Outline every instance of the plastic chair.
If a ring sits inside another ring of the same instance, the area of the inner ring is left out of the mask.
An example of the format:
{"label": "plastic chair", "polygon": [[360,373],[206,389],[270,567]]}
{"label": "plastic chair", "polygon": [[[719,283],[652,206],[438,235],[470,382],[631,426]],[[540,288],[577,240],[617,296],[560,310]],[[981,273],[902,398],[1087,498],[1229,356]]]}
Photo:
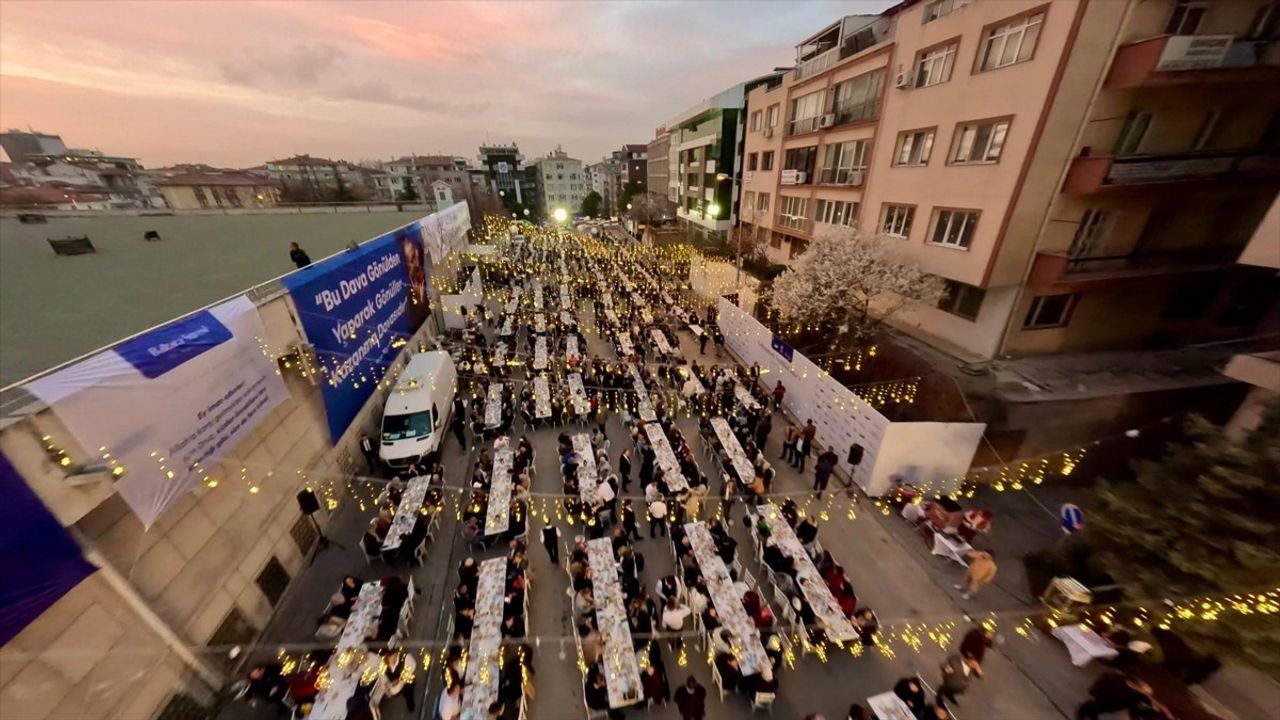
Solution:
{"label": "plastic chair", "polygon": [[751,711],[754,712],[757,710],[768,710],[771,717],[773,713],[773,703],[776,698],[776,693],[757,692],[752,699],[751,704]]}

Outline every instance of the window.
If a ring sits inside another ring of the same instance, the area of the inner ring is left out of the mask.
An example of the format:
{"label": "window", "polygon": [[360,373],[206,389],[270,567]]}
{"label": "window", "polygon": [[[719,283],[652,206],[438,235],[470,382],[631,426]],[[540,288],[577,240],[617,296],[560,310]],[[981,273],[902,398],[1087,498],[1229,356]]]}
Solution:
{"label": "window", "polygon": [[886,235],[903,238],[909,237],[915,210],[915,206],[884,204],[881,232]]}
{"label": "window", "polygon": [[1172,35],[1192,35],[1196,33],[1208,8],[1208,0],[1176,0],[1166,28],[1166,33]]}
{"label": "window", "polygon": [[939,210],[930,242],[938,245],[966,249],[970,246],[975,227],[980,213],[976,211],[954,210]]}
{"label": "window", "polygon": [[993,70],[1031,59],[1044,17],[1043,12],[1020,18],[1000,26],[988,29],[985,34],[979,50],[979,71]]}
{"label": "window", "polygon": [[689,174],[687,177],[687,187],[692,188],[696,188],[700,187],[700,175],[696,174]]}
{"label": "window", "polygon": [[816,203],[814,222],[843,226],[851,226],[857,213],[858,203],[851,201],[837,201],[818,199]]}
{"label": "window", "polygon": [[761,165],[760,169],[763,171],[769,171],[773,170],[774,162],[774,151],[766,151],[762,153],[761,160]]}
{"label": "window", "polygon": [[1206,113],[1192,142],[1192,150],[1202,150],[1213,147],[1216,140],[1217,132],[1223,112],[1220,108],[1210,108]]}
{"label": "window", "polygon": [[1275,40],[1277,27],[1280,22],[1280,2],[1271,1],[1261,5],[1257,10],[1245,34],[1245,38],[1257,40]]}
{"label": "window", "polygon": [[209,203],[203,188],[198,186],[193,187],[193,193],[201,208],[205,208],[209,207]]}
{"label": "window", "polygon": [[1096,255],[1098,243],[1103,239],[1108,223],[1109,210],[1098,208],[1090,208],[1085,212],[1073,238],[1068,254],[1069,258],[1086,258]]}
{"label": "window", "polygon": [[779,108],[780,104],[774,104],[766,108],[765,127],[772,128],[776,127],[778,123]]}
{"label": "window", "polygon": [[1069,323],[1071,314],[1079,298],[1078,294],[1055,295],[1039,296],[1033,299],[1023,324],[1023,329],[1035,329],[1064,327]]}
{"label": "window", "polygon": [[943,297],[938,301],[937,307],[947,312],[969,320],[974,320],[978,315],[985,296],[985,289],[947,279],[945,283],[945,289]]}
{"label": "window", "polygon": [[770,240],[770,247],[777,249],[777,248],[781,248],[785,236],[775,231],[771,233]]}
{"label": "window", "polygon": [[951,43],[945,46],[923,52],[918,56],[913,83],[914,87],[925,87],[950,81],[958,48],[958,43]]}
{"label": "window", "polygon": [[1142,110],[1132,110],[1127,115],[1113,149],[1113,155],[1128,155],[1137,153],[1148,130],[1153,117],[1151,112]]}
{"label": "window", "polygon": [[788,134],[792,135],[810,132],[818,129],[818,123],[824,107],[824,91],[817,91],[792,100],[790,107],[790,120]]}
{"label": "window", "polygon": [[957,136],[952,160],[954,164],[970,164],[993,163],[998,161],[1009,125],[1009,120],[987,121],[960,126]]}
{"label": "window", "polygon": [[796,184],[806,184],[813,183],[817,152],[817,146],[809,146],[809,147],[789,149],[785,151],[783,169],[796,171],[805,175],[802,181],[798,176]]}
{"label": "window", "polygon": [[761,129],[762,111],[758,111],[751,112],[750,119],[750,124],[749,128],[752,133]]}
{"label": "window", "polygon": [[743,206],[744,210],[750,210],[754,211],[755,205],[755,191],[745,191],[743,194]]}
{"label": "window", "polygon": [[967,4],[968,0],[934,0],[926,4],[923,13],[922,24],[925,24],[949,14]]}
{"label": "window", "polygon": [[935,133],[934,129],[906,131],[900,134],[894,162],[894,166],[923,166],[928,164]]}
{"label": "window", "polygon": [[748,153],[747,162],[747,171],[756,171],[758,164],[758,153]]}
{"label": "window", "polygon": [[826,184],[855,185],[861,184],[862,178],[862,172],[865,168],[866,141],[849,141],[843,143],[828,145],[824,148],[823,164],[820,182]]}
{"label": "window", "polygon": [[239,192],[234,188],[228,187],[223,189],[228,203],[233,207],[243,207]]}
{"label": "window", "polygon": [[778,215],[778,224],[783,227],[798,230],[804,230],[806,223],[806,211],[807,199],[802,197],[780,196]]}
{"label": "window", "polygon": [[833,89],[832,112],[836,115],[833,123],[837,125],[873,119],[878,116],[880,100],[885,74],[884,69],[877,69],[838,84]]}
{"label": "window", "polygon": [[765,214],[769,211],[770,203],[770,194],[765,192],[758,193],[756,210]]}

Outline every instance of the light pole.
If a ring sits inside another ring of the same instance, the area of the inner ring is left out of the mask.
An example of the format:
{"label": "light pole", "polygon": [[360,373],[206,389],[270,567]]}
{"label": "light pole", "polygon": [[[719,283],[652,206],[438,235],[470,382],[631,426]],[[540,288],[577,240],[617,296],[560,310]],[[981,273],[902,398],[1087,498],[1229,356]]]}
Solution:
{"label": "light pole", "polygon": [[[735,263],[736,267],[735,286],[735,295],[740,292],[741,277],[743,264],[741,241],[741,236],[735,238]],[[732,197],[734,187],[736,184],[736,169],[733,174],[717,173],[716,178],[717,182],[723,182],[730,179],[730,207],[732,207],[733,198]],[[726,240],[733,231],[732,218],[729,218],[731,222],[730,228],[726,232]],[[718,206],[713,204],[713,206],[718,210]]]}

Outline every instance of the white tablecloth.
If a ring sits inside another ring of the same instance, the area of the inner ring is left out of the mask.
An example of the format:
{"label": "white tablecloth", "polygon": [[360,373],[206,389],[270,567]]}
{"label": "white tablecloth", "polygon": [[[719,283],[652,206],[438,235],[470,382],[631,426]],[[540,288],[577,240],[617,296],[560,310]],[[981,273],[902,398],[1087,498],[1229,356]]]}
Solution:
{"label": "white tablecloth", "polygon": [[608,537],[588,541],[587,550],[597,622],[603,641],[602,657],[610,708],[620,708],[639,702],[643,696],[640,673],[629,627],[625,600],[619,579],[618,563],[612,549],[612,540]]}
{"label": "white tablecloth", "polygon": [[713,537],[705,523],[689,523],[684,526],[710,596],[723,624],[739,640],[735,648],[743,675],[756,674],[769,665],[769,661],[755,624],[747,613],[741,597],[722,560],[717,552]]}
{"label": "white tablecloth", "polygon": [[1052,630],[1052,635],[1060,640],[1068,648],[1073,665],[1081,668],[1094,659],[1110,659],[1118,656],[1118,651],[1092,630],[1082,625],[1058,626]]}
{"label": "white tablecloth", "polygon": [[503,366],[507,362],[508,345],[504,342],[499,342],[495,344],[492,359],[492,365],[496,368]]}
{"label": "white tablecloth", "polygon": [[410,533],[420,513],[429,485],[429,477],[422,476],[410,479],[402,493],[401,499],[382,545],[382,551],[386,552],[398,549],[406,536]]}
{"label": "white tablecloth", "polygon": [[657,423],[650,423],[645,426],[646,434],[653,448],[657,465],[664,470],[664,479],[668,487],[675,492],[680,492],[688,489],[688,482],[681,471],[680,464],[661,425]]}
{"label": "white tablecloth", "polygon": [[575,324],[572,315],[568,312],[562,310],[559,314],[559,322],[567,328]]}
{"label": "white tablecloth", "polygon": [[371,582],[362,585],[344,629],[337,642],[334,653],[322,672],[324,685],[317,696],[310,717],[319,720],[344,720],[347,715],[346,704],[356,691],[368,656],[372,655],[370,662],[378,662],[376,655],[368,653],[363,649],[364,642],[376,631],[381,612],[383,588],[379,582]]}
{"label": "white tablecloth", "polygon": [[575,410],[578,414],[584,414],[588,412],[590,408],[589,401],[586,394],[581,373],[572,373],[568,375],[568,380],[570,391],[570,398]]}
{"label": "white tablecloth", "polygon": [[909,706],[893,692],[886,692],[867,698],[867,704],[871,711],[878,720],[915,720],[915,716],[911,712]]}
{"label": "white tablecloth", "polygon": [[501,646],[501,624],[503,619],[505,580],[507,559],[503,557],[484,561],[480,565],[476,595],[475,614],[466,669],[462,720],[485,720],[490,705],[497,699],[500,668],[498,653]]}
{"label": "white tablecloth", "polygon": [[577,336],[569,336],[566,340],[566,359],[581,358],[578,339]]}
{"label": "white tablecloth", "polygon": [[506,531],[509,526],[511,509],[510,505],[512,486],[512,470],[514,455],[513,449],[508,446],[497,450],[494,457],[492,477],[488,494],[484,533],[488,536],[495,535]]}
{"label": "white tablecloth", "polygon": [[967,567],[966,555],[973,550],[972,546],[958,537],[952,537],[940,532],[935,532],[932,553],[951,559],[963,566]]}
{"label": "white tablecloth", "polygon": [[495,428],[502,424],[502,405],[503,383],[494,382],[489,385],[486,405],[485,410],[485,425],[489,428]]}
{"label": "white tablecloth", "polygon": [[672,349],[664,333],[656,329],[650,330],[650,336],[659,352],[665,355],[672,355]]}
{"label": "white tablecloth", "polygon": [[544,336],[538,336],[535,341],[533,367],[535,371],[539,371],[546,370],[549,363],[547,338]]}
{"label": "white tablecloth", "polygon": [[649,398],[648,392],[641,375],[637,367],[632,365],[630,369],[633,377],[633,389],[637,395],[637,413],[641,420],[648,422],[654,422],[657,418],[656,413]]}
{"label": "white tablecloth", "polygon": [[646,306],[642,306],[639,311],[640,316],[643,324],[647,326],[653,324],[653,316],[651,310]]}
{"label": "white tablecloth", "polygon": [[800,588],[817,618],[825,624],[827,635],[833,639],[848,642],[858,638],[856,630],[843,613],[834,597],[788,523],[776,506],[771,501],[762,506],[761,513],[768,523],[774,539],[782,553],[793,561]]}
{"label": "white tablecloth", "polygon": [[735,383],[735,396],[742,405],[748,409],[754,409],[760,407],[760,405],[746,388],[740,383]]}
{"label": "white tablecloth", "polygon": [[534,329],[536,333],[546,333],[547,329],[546,316],[542,313],[538,313],[534,315]]}
{"label": "white tablecloth", "polygon": [[544,309],[543,289],[540,282],[536,281],[533,292],[533,303],[534,309],[540,311]]}
{"label": "white tablecloth", "polygon": [[695,337],[700,337],[705,333],[701,326],[694,324],[689,325],[689,330],[693,333]]}
{"label": "white tablecloth", "polygon": [[534,378],[534,391],[535,417],[541,419],[549,418],[552,413],[550,398],[549,380],[544,375],[540,375]]}
{"label": "white tablecloth", "polygon": [[740,443],[725,419],[721,417],[713,417],[710,422],[717,437],[725,449],[730,459],[730,463],[739,477],[739,481],[744,485],[749,485],[755,478],[754,466],[746,456]]}

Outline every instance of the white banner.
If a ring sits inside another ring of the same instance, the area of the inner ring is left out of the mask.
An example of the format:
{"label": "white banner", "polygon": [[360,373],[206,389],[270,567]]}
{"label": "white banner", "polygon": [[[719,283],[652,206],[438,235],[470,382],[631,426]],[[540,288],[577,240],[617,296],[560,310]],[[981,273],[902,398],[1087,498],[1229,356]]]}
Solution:
{"label": "white banner", "polygon": [[440,294],[441,308],[446,329],[458,330],[466,326],[463,310],[472,310],[478,306],[483,307],[484,301],[484,295],[482,279],[478,267],[473,272],[466,286],[461,294]]}
{"label": "white banner", "polygon": [[[889,491],[896,476],[908,482],[927,483],[933,489],[950,493],[967,472],[986,425],[978,423],[893,422],[821,368],[774,337],[766,327],[722,297],[718,301],[719,323],[729,348],[743,364],[759,363],[762,370],[761,381],[771,390],[780,379],[786,389],[783,406],[802,424],[812,418],[817,429],[816,442],[838,454],[840,467],[870,496],[881,496]],[[856,443],[864,450],[862,462],[855,468],[848,463],[849,450]]]}
{"label": "white banner", "polygon": [[115,488],[148,528],[170,505],[198,485],[203,477],[289,395],[272,361],[260,350],[259,339],[266,333],[252,300],[242,296],[147,332],[76,364],[27,384],[25,388],[49,405],[87,452],[108,456],[125,469]]}

